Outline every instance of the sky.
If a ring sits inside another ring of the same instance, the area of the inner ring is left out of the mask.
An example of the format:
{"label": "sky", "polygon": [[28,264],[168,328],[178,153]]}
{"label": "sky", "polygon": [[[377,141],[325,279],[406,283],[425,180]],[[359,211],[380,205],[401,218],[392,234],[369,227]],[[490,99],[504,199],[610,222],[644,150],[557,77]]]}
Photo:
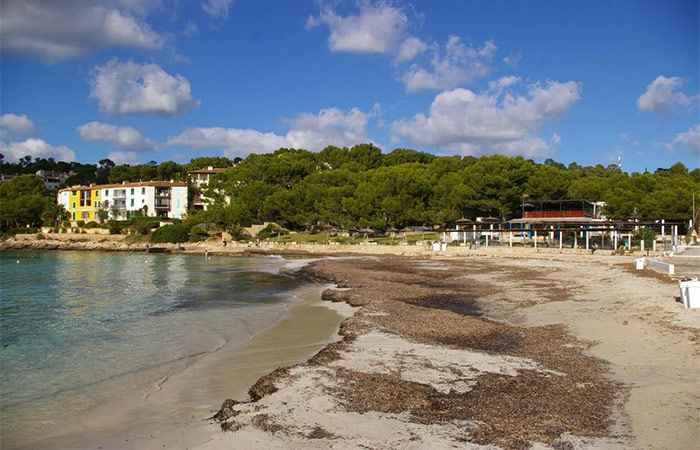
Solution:
{"label": "sky", "polygon": [[625,172],[651,171],[681,162],[691,169],[700,167],[700,14],[697,0],[480,1],[268,0],[1,0],[0,5],[0,151],[8,162],[27,156],[95,163],[104,158],[128,164],[173,160],[184,163],[197,156],[241,156],[270,152],[282,147],[319,151],[330,144],[340,147],[371,141],[385,152],[401,147],[445,155],[518,155],[541,162],[549,157],[564,164],[597,165],[621,164]]}

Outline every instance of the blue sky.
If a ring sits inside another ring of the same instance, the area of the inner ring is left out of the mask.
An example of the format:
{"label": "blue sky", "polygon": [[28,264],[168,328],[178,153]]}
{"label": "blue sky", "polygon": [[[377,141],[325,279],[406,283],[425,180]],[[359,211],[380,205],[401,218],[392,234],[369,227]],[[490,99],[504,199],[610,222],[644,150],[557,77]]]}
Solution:
{"label": "blue sky", "polygon": [[224,155],[232,157],[290,147],[319,151],[327,145],[347,146],[371,141],[387,152],[399,146],[440,154],[481,155],[497,153],[588,165],[616,163],[619,154],[625,171],[653,170],[681,161],[691,169],[700,166],[700,57],[697,1],[397,1],[109,0],[4,0],[0,5],[0,151],[8,161],[27,155],[92,162],[108,157],[119,163],[175,160],[183,163],[196,156]]}

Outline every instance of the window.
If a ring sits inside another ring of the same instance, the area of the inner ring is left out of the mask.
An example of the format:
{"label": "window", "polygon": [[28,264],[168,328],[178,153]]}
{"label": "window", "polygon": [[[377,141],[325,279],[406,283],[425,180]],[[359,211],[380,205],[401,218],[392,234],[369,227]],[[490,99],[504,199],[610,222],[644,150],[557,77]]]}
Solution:
{"label": "window", "polygon": [[75,220],[76,218],[76,214],[74,211],[72,214],[72,219]]}
{"label": "window", "polygon": [[144,195],[146,194],[146,190],[145,187],[142,187],[141,194]]}
{"label": "window", "polygon": [[142,199],[142,204],[145,204],[145,199]]}
{"label": "window", "polygon": [[130,190],[130,194],[133,195],[134,195],[134,188],[131,188]]}
{"label": "window", "polygon": [[77,194],[75,190],[73,190],[72,192],[71,190],[71,195],[73,196],[77,196],[75,195]]}
{"label": "window", "polygon": [[80,206],[82,207],[86,206],[90,206],[91,202],[91,191],[87,190],[82,190],[84,191],[80,191]]}
{"label": "window", "polygon": [[[134,200],[133,197],[130,201],[130,206],[132,206],[133,208],[134,204]],[[132,190],[133,192],[133,189]]]}
{"label": "window", "polygon": [[101,207],[100,206],[100,201],[95,200],[97,201],[94,202],[94,206],[97,208]]}
{"label": "window", "polygon": [[76,202],[72,202],[72,208],[70,209],[76,209]]}
{"label": "window", "polygon": [[107,190],[105,190],[104,195],[106,197],[110,196],[109,195],[109,191]]}
{"label": "window", "polygon": [[95,192],[95,196],[94,194],[95,197],[99,197],[100,193],[99,189],[98,191],[97,189]]}

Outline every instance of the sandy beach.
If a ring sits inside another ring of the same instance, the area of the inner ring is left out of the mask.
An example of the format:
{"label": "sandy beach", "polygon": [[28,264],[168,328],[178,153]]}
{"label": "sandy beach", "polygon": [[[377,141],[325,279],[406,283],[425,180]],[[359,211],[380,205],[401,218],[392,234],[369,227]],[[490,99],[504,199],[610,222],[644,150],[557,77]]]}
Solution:
{"label": "sandy beach", "polygon": [[[42,442],[64,448],[129,448],[223,449],[236,448],[325,448],[682,449],[695,448],[700,440],[700,310],[685,310],[678,300],[677,278],[647,270],[633,271],[633,257],[581,254],[487,251],[483,249],[471,254],[347,255],[356,249],[319,250],[315,262],[295,264],[297,275],[326,287],[322,296],[335,316],[319,315],[318,303],[295,310],[290,319],[251,341],[250,348],[191,367],[185,374],[167,381],[154,395],[154,406],[141,411],[143,421],[138,430],[122,430],[113,412],[94,417],[68,433]],[[285,253],[279,249],[208,248],[211,253]],[[186,420],[169,416],[165,405],[192,405],[192,416]],[[199,384],[214,383],[223,405],[192,386]],[[325,345],[343,316],[336,342]],[[294,248],[292,256],[311,252]],[[86,445],[72,446],[78,440]]]}
{"label": "sandy beach", "polygon": [[229,400],[217,416],[224,431],[197,448],[210,449],[241,448],[531,448],[688,449],[700,443],[698,349],[700,333],[698,311],[685,309],[675,300],[678,294],[675,281],[647,270],[635,273],[629,258],[552,256],[546,257],[421,259],[386,257],[321,261],[302,269],[303,276],[340,286],[324,293],[324,298],[361,307],[341,328],[342,341],[325,348],[307,363],[278,370],[257,382],[248,395]]}

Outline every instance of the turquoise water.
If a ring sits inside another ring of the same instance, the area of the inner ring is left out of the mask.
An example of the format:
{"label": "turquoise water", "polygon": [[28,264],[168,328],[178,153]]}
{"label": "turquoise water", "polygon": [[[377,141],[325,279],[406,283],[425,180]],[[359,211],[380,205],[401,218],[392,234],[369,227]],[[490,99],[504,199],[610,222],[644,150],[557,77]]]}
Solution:
{"label": "turquoise water", "polygon": [[206,261],[202,256],[83,252],[25,252],[3,251],[0,255],[0,409],[3,446],[85,412],[135,391],[147,394],[157,381],[181,370],[198,358],[232,342],[241,342],[284,317],[290,297],[287,293],[299,286],[298,280],[275,274],[283,262],[274,258],[214,257]]}

